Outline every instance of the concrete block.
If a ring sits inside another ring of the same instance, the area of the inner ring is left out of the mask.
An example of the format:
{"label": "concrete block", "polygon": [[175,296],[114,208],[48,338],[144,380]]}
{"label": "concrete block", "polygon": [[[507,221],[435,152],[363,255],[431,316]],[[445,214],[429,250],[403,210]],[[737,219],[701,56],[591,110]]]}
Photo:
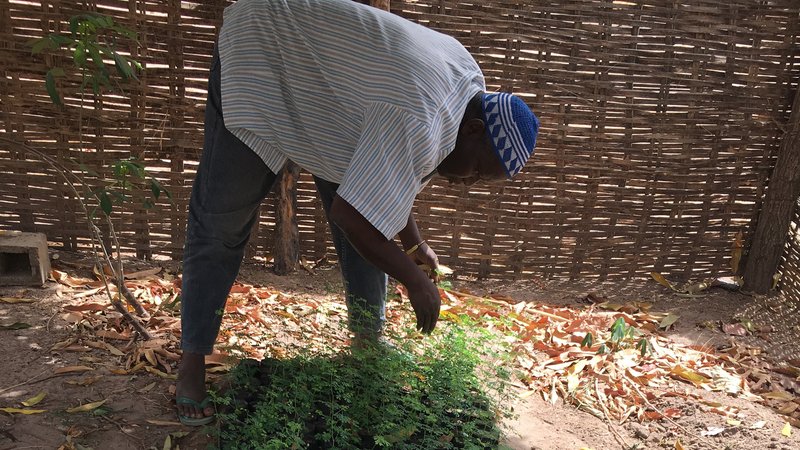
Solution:
{"label": "concrete block", "polygon": [[44,285],[50,273],[50,263],[47,248],[47,240],[44,233],[31,233],[15,231],[6,231],[0,230],[0,286],[17,285]]}

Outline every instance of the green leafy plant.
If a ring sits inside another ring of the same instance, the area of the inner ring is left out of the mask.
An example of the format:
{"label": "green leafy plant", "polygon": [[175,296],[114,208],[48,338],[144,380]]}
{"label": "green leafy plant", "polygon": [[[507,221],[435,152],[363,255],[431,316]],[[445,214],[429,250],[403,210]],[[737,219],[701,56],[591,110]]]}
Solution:
{"label": "green leafy plant", "polygon": [[[76,165],[79,170],[65,166],[62,162],[28,146],[0,136],[1,140],[36,155],[59,173],[80,203],[85,213],[95,251],[96,272],[108,288],[109,280],[105,275],[108,270],[121,295],[133,308],[137,315],[147,318],[148,314],[124,284],[124,272],[120,245],[110,217],[114,205],[121,205],[136,192],[141,196],[145,207],[150,207],[155,203],[150,198],[150,193],[157,200],[163,192],[171,200],[171,196],[157,180],[146,172],[144,165],[135,159],[123,159],[112,162],[110,166],[111,175],[105,178],[91,170],[80,160]],[[69,32],[53,33],[30,42],[32,54],[60,53],[73,63],[74,69],[66,67],[51,67],[45,75],[45,87],[53,103],[61,107],[67,107],[57,87],[57,79],[66,78],[76,70],[80,77],[78,92],[80,102],[77,109],[79,132],[79,158],[85,153],[84,144],[83,119],[87,89],[91,86],[91,94],[96,102],[107,91],[122,91],[120,81],[138,80],[136,72],[144,69],[140,63],[120,53],[117,48],[121,41],[132,41],[135,46],[139,44],[135,32],[117,23],[110,17],[97,14],[80,14],[69,18]],[[119,299],[107,288],[105,291],[114,307],[146,340],[151,336],[140,321],[129,312]],[[115,262],[94,219],[98,207],[103,213],[103,219],[117,255]],[[92,187],[86,180],[91,176],[98,182]]]}
{"label": "green leafy plant", "polygon": [[162,193],[172,202],[171,195],[156,178],[149,174],[143,164],[135,159],[120,159],[111,164],[113,178],[111,182],[92,191],[92,195],[98,198],[100,207],[105,214],[110,215],[114,205],[123,205],[126,201],[130,201],[133,193],[146,193],[142,199],[142,206],[147,209],[155,206],[154,199],[159,199]]}
{"label": "green leafy plant", "polygon": [[[83,93],[87,86],[91,85],[94,95],[100,95],[102,88],[112,89],[115,87],[122,90],[117,81],[112,77],[106,61],[113,61],[117,75],[123,80],[137,79],[136,70],[143,70],[142,64],[117,52],[117,42],[122,39],[136,41],[137,37],[135,32],[114,22],[113,18],[96,14],[80,14],[69,18],[69,33],[52,33],[45,37],[34,40],[30,43],[33,55],[48,51],[66,50],[82,76],[79,92]],[[63,67],[53,67],[46,73],[46,89],[54,104],[64,105],[56,86],[56,78],[64,77],[66,73]]]}
{"label": "green leafy plant", "polygon": [[[615,321],[610,328],[611,335],[607,341],[601,343],[597,353],[602,354],[610,352],[616,352],[623,349],[630,348],[635,348],[640,351],[642,358],[652,351],[652,345],[648,339],[636,328],[627,324],[623,318],[619,317]],[[588,331],[581,343],[581,347],[593,347],[595,340],[593,334]]]}
{"label": "green leafy plant", "polygon": [[[95,14],[79,14],[69,18],[69,33],[53,33],[30,42],[33,55],[48,52],[59,52],[72,61],[80,76],[78,91],[80,102],[78,112],[80,146],[83,147],[83,113],[87,89],[91,86],[91,94],[96,99],[100,98],[104,91],[123,91],[120,81],[124,82],[138,80],[137,71],[143,70],[143,64],[120,53],[117,48],[121,41],[129,41],[138,46],[137,33],[115,22],[111,17]],[[144,208],[151,208],[163,192],[171,202],[171,195],[156,179],[147,172],[143,164],[135,158],[115,160],[109,166],[111,174],[110,179],[88,190],[88,194],[95,199],[104,213],[110,215],[114,206],[120,206],[130,199],[133,192],[147,192],[153,195],[141,195]],[[56,79],[66,77],[67,73],[64,67],[52,67],[47,71],[45,87],[54,105],[65,106],[56,85]],[[84,173],[97,179],[104,178],[82,163],[78,165]],[[114,72],[109,67],[113,64]]]}
{"label": "green leafy plant", "polygon": [[249,360],[239,365],[232,373],[233,388],[215,399],[225,412],[220,414],[220,447],[228,449],[262,448],[269,449],[335,448],[346,449],[376,448],[411,449],[497,448],[502,434],[496,423],[508,374],[501,371],[486,372],[487,351],[492,338],[472,328],[451,326],[445,333],[422,342],[407,339],[405,348],[399,349],[378,345],[348,354],[307,354],[284,360],[267,359],[260,362]]}

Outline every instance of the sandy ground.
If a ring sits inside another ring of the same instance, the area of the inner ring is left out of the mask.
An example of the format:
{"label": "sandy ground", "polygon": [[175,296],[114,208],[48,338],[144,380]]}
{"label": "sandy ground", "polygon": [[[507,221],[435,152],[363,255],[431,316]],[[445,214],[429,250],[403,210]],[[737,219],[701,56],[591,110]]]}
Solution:
{"label": "sandy ground", "polygon": [[[0,325],[22,322],[33,326],[22,330],[0,330],[0,407],[21,407],[19,402],[45,391],[48,396],[37,406],[47,412],[31,415],[0,413],[0,450],[15,449],[127,449],[174,448],[203,449],[211,443],[206,430],[190,429],[176,424],[173,399],[174,381],[147,372],[116,376],[112,371],[124,358],[95,348],[88,351],[50,350],[54,345],[81,331],[64,319],[63,305],[76,302],[73,292],[65,291],[63,286],[50,282],[43,288],[0,288],[0,297],[21,296],[35,299],[34,303],[0,304]],[[536,394],[517,400],[513,406],[516,417],[505,424],[509,432],[505,443],[515,449],[529,450],[674,449],[679,439],[684,449],[800,449],[797,429],[788,437],[781,434],[787,419],[764,405],[718,393],[702,391],[685,384],[685,392],[741,409],[739,427],[726,423],[726,418],[700,408],[697,401],[677,397],[669,399],[669,406],[682,410],[681,417],[671,421],[661,420],[641,424],[629,422],[622,425],[599,419],[562,402],[552,405]],[[561,306],[578,305],[590,293],[619,301],[646,301],[654,304],[653,311],[674,311],[682,317],[668,336],[680,342],[720,345],[734,339],[763,348],[776,360],[798,359],[798,312],[772,298],[756,298],[716,289],[699,298],[682,298],[652,281],[624,282],[565,281],[487,282],[456,280],[453,287],[479,293],[500,293],[520,300]],[[274,276],[267,268],[254,264],[244,266],[240,278],[252,284],[273,286],[277,290],[317,298],[322,302],[342,289],[336,266],[320,267],[313,275],[304,271],[285,277]],[[732,337],[708,325],[729,322],[743,315],[771,327],[769,334],[758,337]],[[98,414],[64,412],[68,408],[106,399]],[[54,368],[81,365],[92,367],[91,371],[53,376]],[[726,429],[712,438],[700,435],[712,426]],[[171,434],[172,447],[165,447],[165,441]],[[124,341],[109,341],[124,349]],[[155,263],[141,263],[138,267],[152,267]],[[761,428],[749,427],[763,420]],[[174,268],[175,263],[161,263]]]}

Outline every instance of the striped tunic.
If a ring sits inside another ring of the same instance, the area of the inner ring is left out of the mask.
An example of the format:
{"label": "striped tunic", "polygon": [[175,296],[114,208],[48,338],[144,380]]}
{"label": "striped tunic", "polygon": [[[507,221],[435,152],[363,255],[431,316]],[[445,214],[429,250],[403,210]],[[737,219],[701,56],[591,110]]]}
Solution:
{"label": "striped tunic", "polygon": [[457,40],[394,15],[350,0],[240,0],[226,9],[218,43],[221,62],[222,109],[225,126],[263,159],[268,168],[277,173],[288,159],[320,178],[340,185],[337,194],[350,204],[386,237],[392,239],[405,225],[416,196],[440,162],[453,150],[459,125],[470,97],[485,89],[483,75],[473,58]]}

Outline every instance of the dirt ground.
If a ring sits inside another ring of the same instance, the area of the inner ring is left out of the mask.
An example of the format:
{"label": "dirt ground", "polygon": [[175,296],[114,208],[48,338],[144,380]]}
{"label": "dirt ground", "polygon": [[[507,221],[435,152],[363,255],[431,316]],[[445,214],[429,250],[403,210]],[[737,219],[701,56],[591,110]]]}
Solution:
{"label": "dirt ground", "polygon": [[[135,449],[166,448],[205,449],[211,441],[205,430],[189,429],[177,423],[173,399],[174,381],[148,372],[124,375],[112,373],[123,358],[95,348],[88,351],[50,350],[76,333],[75,325],[65,320],[64,305],[78,302],[73,292],[52,281],[43,288],[0,287],[0,297],[24,297],[36,300],[31,303],[0,304],[0,326],[21,322],[32,326],[23,330],[0,329],[0,406],[21,408],[20,402],[46,391],[46,398],[32,408],[43,408],[46,412],[29,415],[0,413],[0,450],[21,449]],[[506,423],[508,447],[525,450],[636,449],[800,449],[799,430],[792,430],[791,436],[782,435],[787,419],[765,405],[719,393],[704,391],[684,383],[681,388],[688,395],[668,398],[669,405],[683,412],[676,419],[651,421],[641,424],[631,421],[622,425],[601,419],[560,402],[553,405],[537,394],[519,398],[513,406],[516,417]],[[619,302],[645,301],[653,304],[653,311],[670,311],[681,315],[674,329],[665,334],[675,341],[716,346],[735,340],[742,345],[762,347],[767,356],[778,360],[800,359],[798,309],[781,303],[778,298],[757,298],[717,289],[695,298],[681,297],[652,281],[620,282],[571,281],[483,282],[456,280],[453,287],[481,294],[498,293],[524,301],[560,306],[580,306],[589,293]],[[239,278],[255,285],[271,286],[276,290],[317,299],[320,303],[340,295],[341,284],[336,266],[319,267],[313,275],[305,271],[279,278],[262,265],[245,265]],[[728,323],[743,315],[759,325],[769,325],[769,333],[744,337],[725,335],[713,323]],[[692,395],[741,410],[734,425],[725,417],[700,407]],[[106,399],[99,410],[105,414],[67,413],[66,409]],[[94,370],[53,376],[55,367],[86,366]],[[54,266],[65,271],[72,270],[63,259]],[[715,427],[725,429],[714,436],[703,436]],[[175,270],[177,264],[164,262],[158,263]],[[157,263],[140,263],[137,268],[151,267]],[[124,350],[125,341],[110,341]],[[172,445],[164,445],[169,436]]]}

